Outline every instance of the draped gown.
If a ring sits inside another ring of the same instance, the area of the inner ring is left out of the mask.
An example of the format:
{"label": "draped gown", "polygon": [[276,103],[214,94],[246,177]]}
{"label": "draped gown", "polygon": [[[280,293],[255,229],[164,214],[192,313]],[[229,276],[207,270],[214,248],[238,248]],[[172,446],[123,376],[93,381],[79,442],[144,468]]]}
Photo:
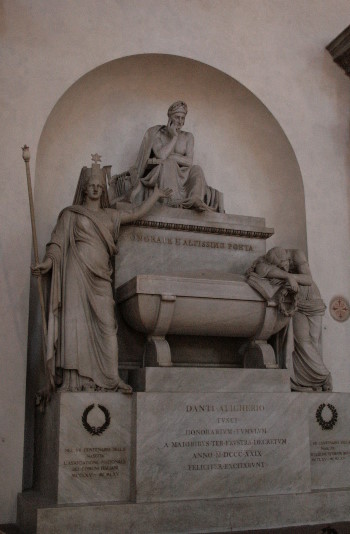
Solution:
{"label": "draped gown", "polygon": [[[313,280],[310,286],[299,284],[299,289],[297,297],[297,308],[292,320],[294,340],[293,361],[293,367],[294,375],[291,379],[293,389],[302,391],[306,388],[319,389],[331,389],[331,374],[323,362],[321,338],[322,332],[322,318],[326,308],[316,284]],[[262,256],[252,265],[251,270],[258,273],[261,278],[268,277],[269,271],[275,268],[274,264],[269,264]],[[287,339],[288,341],[287,328],[278,334],[277,342],[281,353],[278,358],[286,365]],[[289,273],[300,274],[298,263],[293,260],[296,250],[290,249],[290,264]],[[268,278],[272,284],[276,283],[281,284],[281,279]]]}
{"label": "draped gown", "polygon": [[45,254],[53,260],[48,329],[48,349],[47,353],[48,363],[53,374],[60,370],[63,375],[63,389],[74,391],[93,388],[116,389],[120,380],[118,372],[118,360],[117,329],[111,279],[112,271],[111,258],[116,252],[116,241],[119,232],[120,220],[117,216],[112,232],[99,215],[81,206],[71,206],[61,212]]}
{"label": "draped gown", "polygon": [[[326,308],[316,283],[313,280],[310,286],[299,285],[298,302],[298,307],[293,319],[294,343],[293,364],[295,378],[291,380],[297,388],[294,389],[327,387],[330,380],[330,373],[323,361],[322,354],[322,318]],[[298,267],[291,262],[290,272],[298,274]]]}

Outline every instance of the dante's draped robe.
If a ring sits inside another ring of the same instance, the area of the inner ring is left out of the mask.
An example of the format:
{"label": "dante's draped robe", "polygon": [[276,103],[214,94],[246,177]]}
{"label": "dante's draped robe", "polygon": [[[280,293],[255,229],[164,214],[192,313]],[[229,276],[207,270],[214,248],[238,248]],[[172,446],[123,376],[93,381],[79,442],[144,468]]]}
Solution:
{"label": "dante's draped robe", "polygon": [[115,242],[118,236],[120,223],[118,218],[114,227],[114,235],[101,221],[95,213],[81,206],[71,206],[62,211],[47,248],[47,254],[53,261],[48,328],[48,345],[47,358],[52,374],[63,369],[63,387],[74,391],[95,386],[108,389],[115,389],[120,381],[118,370],[117,326],[115,316],[115,307],[111,283],[112,266],[110,257],[116,253]]}
{"label": "dante's draped robe", "polygon": [[130,169],[131,181],[134,187],[129,195],[129,199],[137,204],[147,198],[156,184],[162,189],[169,188],[173,191],[172,199],[174,204],[187,208],[198,207],[198,202],[203,204],[203,209],[206,206],[214,211],[223,212],[223,196],[219,191],[207,185],[202,168],[197,165],[183,165],[169,158],[157,164],[150,165],[150,161],[154,156],[152,149],[156,137],[166,130],[165,126],[158,125],[148,129],[143,139],[135,165]]}

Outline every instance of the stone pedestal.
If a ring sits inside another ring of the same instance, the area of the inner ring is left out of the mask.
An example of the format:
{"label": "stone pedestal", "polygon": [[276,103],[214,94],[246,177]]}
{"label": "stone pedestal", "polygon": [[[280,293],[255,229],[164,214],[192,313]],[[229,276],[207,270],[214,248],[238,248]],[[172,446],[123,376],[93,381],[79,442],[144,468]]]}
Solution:
{"label": "stone pedestal", "polygon": [[290,393],[287,370],[174,368],[147,368],[133,373],[132,380],[139,391],[130,397],[117,393],[57,393],[44,416],[39,415],[38,428],[37,491],[20,494],[18,504],[18,520],[26,534],[114,532],[124,534],[210,532],[225,532],[337,521],[350,521],[350,484],[347,476],[350,458],[350,422],[347,409],[350,399],[348,394]]}
{"label": "stone pedestal", "polygon": [[350,470],[350,414],[349,410],[350,398],[350,394],[332,393],[317,393],[309,395],[309,418],[310,440],[311,468],[311,476],[312,488],[316,490],[321,490],[347,488],[350,486],[349,476]]}
{"label": "stone pedestal", "polygon": [[130,383],[136,392],[149,392],[186,393],[190,392],[205,393],[217,392],[226,393],[264,392],[275,393],[290,393],[290,382],[289,371],[285,369],[245,369],[215,368],[181,367],[163,368],[148,367],[141,369],[130,371]]}
{"label": "stone pedestal", "polygon": [[[278,494],[271,496],[246,497],[223,499],[210,499],[131,504],[115,503],[104,503],[87,505],[51,506],[35,493],[20,494],[18,502],[18,512],[26,534],[34,532],[38,534],[103,534],[107,533],[120,534],[180,534],[229,533],[246,530],[266,529],[266,534],[273,528],[289,527],[308,524],[313,525],[350,521],[350,491],[333,490],[321,492],[290,494]],[[33,519],[30,523],[30,514]]]}
{"label": "stone pedestal", "polygon": [[310,466],[307,412],[300,395],[259,393],[203,393],[138,393],[137,398],[136,502],[152,502],[232,497],[246,495],[263,495],[281,493],[296,493],[310,491]]}
{"label": "stone pedestal", "polygon": [[43,415],[37,410],[36,419],[36,441],[35,486],[44,496],[56,503],[79,503],[109,501],[129,501],[133,496],[133,487],[131,483],[131,470],[134,463],[133,452],[134,448],[133,441],[132,412],[135,398],[113,393],[66,393],[56,393]]}

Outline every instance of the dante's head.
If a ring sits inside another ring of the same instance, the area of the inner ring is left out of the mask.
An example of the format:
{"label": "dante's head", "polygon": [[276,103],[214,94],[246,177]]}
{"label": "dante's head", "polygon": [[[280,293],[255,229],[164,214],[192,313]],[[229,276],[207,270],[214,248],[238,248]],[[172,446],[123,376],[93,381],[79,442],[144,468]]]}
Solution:
{"label": "dante's head", "polygon": [[168,116],[174,123],[178,131],[179,130],[183,127],[183,126],[185,122],[185,118],[188,110],[187,105],[185,102],[181,101],[176,101],[169,107],[168,112]]}
{"label": "dante's head", "polygon": [[176,101],[169,107],[168,112],[168,117],[176,113],[183,113],[186,117],[187,111],[188,113],[188,108],[186,103],[182,101]]}
{"label": "dante's head", "polygon": [[281,247],[274,247],[268,251],[265,257],[267,262],[283,270],[288,272],[289,270],[289,260],[288,255],[285,249]]}

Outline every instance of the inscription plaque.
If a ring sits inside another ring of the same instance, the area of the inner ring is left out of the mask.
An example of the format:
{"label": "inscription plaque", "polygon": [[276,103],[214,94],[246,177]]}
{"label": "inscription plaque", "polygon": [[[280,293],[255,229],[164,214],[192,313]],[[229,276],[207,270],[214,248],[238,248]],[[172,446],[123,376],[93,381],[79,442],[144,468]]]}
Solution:
{"label": "inscription plaque", "polygon": [[300,395],[288,394],[231,394],[183,394],[148,393],[138,394],[137,411],[137,501],[219,497],[308,491],[310,487],[310,474],[307,408],[301,401]]}
{"label": "inscription plaque", "polygon": [[129,500],[130,496],[131,427],[132,400],[123,395],[110,393],[70,393],[61,395],[59,457],[58,484],[58,503]]}
{"label": "inscription plaque", "polygon": [[[348,407],[350,400],[350,394],[333,394],[327,395],[323,394],[314,394],[310,399],[309,421],[310,427],[311,480],[313,489],[341,488],[350,487],[349,477],[350,465],[350,416]],[[322,421],[320,422],[315,414],[321,412]]]}
{"label": "inscription plaque", "polygon": [[[198,213],[192,210],[155,206],[147,217],[130,225],[125,225],[121,229],[118,241],[119,253],[115,261],[116,287],[122,285],[135,276],[142,274],[164,274],[202,270],[214,270],[244,274],[253,261],[266,252],[266,241],[273,233],[273,229],[265,227],[265,219],[208,212]],[[130,205],[120,206],[121,209],[130,209]]]}
{"label": "inscription plaque", "polygon": [[265,251],[265,241],[259,238],[209,234],[202,234],[194,232],[183,232],[150,228],[136,228],[132,226],[126,226],[122,228],[118,242],[120,252],[115,264],[117,285],[121,285],[137,274],[151,274],[155,272],[159,274],[168,274],[174,271],[174,264],[177,272],[202,269],[215,270],[221,270],[225,268],[229,273],[235,265],[234,273],[243,274],[255,259]]}

